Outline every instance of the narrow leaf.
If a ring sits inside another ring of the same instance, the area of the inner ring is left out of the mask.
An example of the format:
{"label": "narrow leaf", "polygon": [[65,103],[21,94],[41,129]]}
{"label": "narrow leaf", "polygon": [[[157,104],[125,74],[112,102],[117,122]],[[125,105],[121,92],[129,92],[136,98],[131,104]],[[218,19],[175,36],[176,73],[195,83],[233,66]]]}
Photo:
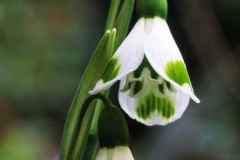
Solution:
{"label": "narrow leaf", "polygon": [[117,31],[116,39],[114,47],[114,51],[116,50],[125,38],[127,34],[130,22],[132,15],[133,10],[135,2],[135,0],[125,0],[123,3],[123,4],[119,13],[114,27],[116,27]]}
{"label": "narrow leaf", "polygon": [[81,112],[81,108],[84,101],[88,95],[88,91],[93,88],[93,87],[102,74],[110,58],[109,54],[105,54],[109,51],[108,43],[111,32],[107,30],[98,45],[94,52],[93,56],[90,61],[88,66],[82,78],[71,105],[67,118],[64,128],[61,145],[60,160],[69,160],[73,145],[73,141],[76,136],[76,132],[79,124],[79,119],[82,119],[82,117],[79,117]]}
{"label": "narrow leaf", "polygon": [[110,7],[110,8],[107,20],[106,27],[105,29],[107,30],[108,29],[113,29],[115,21],[116,21],[117,14],[119,10],[120,6],[120,0],[112,0]]}

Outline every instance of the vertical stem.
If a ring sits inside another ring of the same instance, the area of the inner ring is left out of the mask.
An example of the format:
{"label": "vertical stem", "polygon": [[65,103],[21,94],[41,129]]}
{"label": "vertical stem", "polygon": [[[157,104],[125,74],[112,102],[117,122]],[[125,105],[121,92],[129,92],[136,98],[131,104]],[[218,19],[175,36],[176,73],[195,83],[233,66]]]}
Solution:
{"label": "vertical stem", "polygon": [[98,143],[98,136],[92,135],[91,132],[88,138],[88,144],[87,144],[83,159],[84,160],[95,160],[98,149],[99,144]]}
{"label": "vertical stem", "polygon": [[94,112],[95,104],[91,104],[93,105],[88,106],[88,108],[83,119],[82,120],[82,124],[79,132],[79,136],[77,137],[76,144],[74,147],[71,157],[71,160],[82,160],[82,158],[84,154],[86,146],[87,140],[88,142],[88,137],[90,129],[90,128],[92,121]]}
{"label": "vertical stem", "polygon": [[91,134],[95,136],[96,135],[97,137],[97,129],[98,121],[101,111],[103,107],[103,106],[102,102],[98,100],[96,104],[96,107],[93,119],[93,121],[90,131]]}
{"label": "vertical stem", "polygon": [[[95,137],[90,134],[94,117],[96,107],[102,107],[104,102],[104,104],[106,107],[113,106],[113,105],[108,98],[101,94],[97,94],[89,97],[86,100],[82,106],[82,110],[81,114],[83,115],[81,120],[80,118],[80,121],[81,125],[79,129],[78,134],[75,145],[72,152],[70,159],[71,160],[86,160],[84,159],[83,159],[86,152],[89,152],[88,150],[86,151],[86,149],[92,148],[94,149],[95,144],[87,145],[88,141],[89,143],[89,138],[94,139],[96,140],[97,134],[97,128],[96,131],[95,129],[96,133],[94,133]],[[103,103],[98,102],[99,105],[96,105],[93,100],[97,98],[97,99],[101,99],[103,102]],[[102,108],[100,108],[98,114],[100,115]],[[98,121],[98,120],[99,115],[96,120],[95,118],[95,121]],[[94,143],[98,141],[93,141]],[[95,152],[94,150],[93,153]]]}
{"label": "vertical stem", "polygon": [[132,15],[133,10],[135,2],[135,0],[125,0],[122,5],[117,18],[115,26],[117,30],[116,39],[113,50],[114,53],[116,50],[120,45],[125,38],[127,34],[129,27],[130,22]]}
{"label": "vertical stem", "polygon": [[110,7],[109,13],[108,16],[105,30],[110,29],[112,29],[114,26],[115,21],[117,16],[120,5],[120,0],[112,0]]}
{"label": "vertical stem", "polygon": [[109,40],[110,38],[109,43],[109,54],[111,58],[114,52],[114,50],[116,35],[116,29],[115,28],[111,30],[111,34]]}

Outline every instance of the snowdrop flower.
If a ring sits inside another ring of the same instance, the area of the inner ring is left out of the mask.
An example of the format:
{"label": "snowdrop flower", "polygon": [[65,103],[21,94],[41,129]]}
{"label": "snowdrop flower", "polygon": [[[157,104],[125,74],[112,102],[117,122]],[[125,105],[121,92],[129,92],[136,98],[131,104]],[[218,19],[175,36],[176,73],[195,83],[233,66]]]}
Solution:
{"label": "snowdrop flower", "polygon": [[[116,81],[120,80],[120,86],[118,98],[122,108],[130,117],[139,121],[147,125],[165,125],[174,121],[180,118],[187,107],[189,103],[190,98],[199,104],[199,99],[195,96],[183,58],[173,38],[167,23],[165,19],[167,14],[167,4],[166,0],[139,0],[137,4],[138,10],[143,13],[129,34],[117,50],[111,59],[101,79],[97,83],[95,87],[88,93],[95,94],[110,88]],[[155,4],[151,2],[155,1],[157,3]]]}

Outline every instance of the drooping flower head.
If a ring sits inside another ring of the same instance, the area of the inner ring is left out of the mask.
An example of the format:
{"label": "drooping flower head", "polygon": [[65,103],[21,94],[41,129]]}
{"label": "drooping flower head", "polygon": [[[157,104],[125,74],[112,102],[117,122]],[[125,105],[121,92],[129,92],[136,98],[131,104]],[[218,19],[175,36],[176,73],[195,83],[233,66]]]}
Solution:
{"label": "drooping flower head", "polygon": [[195,96],[185,64],[181,54],[173,38],[167,23],[166,21],[167,11],[167,0],[137,0],[137,10],[140,17],[131,31],[112,57],[101,79],[97,83],[94,89],[89,94],[95,94],[111,87],[116,81],[120,80],[119,96],[119,101],[122,108],[130,117],[139,121],[147,125],[165,125],[174,121],[180,118],[188,105],[190,98],[199,104],[199,99]]}

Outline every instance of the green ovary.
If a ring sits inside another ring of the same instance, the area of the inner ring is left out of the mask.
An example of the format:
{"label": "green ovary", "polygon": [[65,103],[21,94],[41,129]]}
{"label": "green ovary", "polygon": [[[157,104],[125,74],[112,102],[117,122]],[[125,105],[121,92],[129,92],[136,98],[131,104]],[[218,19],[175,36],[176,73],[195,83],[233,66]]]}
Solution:
{"label": "green ovary", "polygon": [[147,94],[144,98],[139,99],[138,103],[137,104],[136,113],[138,117],[144,120],[150,119],[152,115],[153,116],[159,115],[162,117],[166,119],[170,119],[175,113],[175,109],[173,103],[173,101],[168,98],[159,98],[155,96],[150,92],[151,93]]}
{"label": "green ovary", "polygon": [[118,59],[116,58],[112,58],[108,64],[105,70],[101,79],[102,79],[104,83],[109,81],[115,78],[117,77],[115,76],[117,76],[121,66],[118,64]]}
{"label": "green ovary", "polygon": [[167,63],[166,68],[165,70],[168,77],[172,80],[178,84],[182,86],[183,85],[187,83],[187,84],[191,85],[191,84],[187,71],[186,67],[183,61],[179,60],[175,61],[171,61]]}

